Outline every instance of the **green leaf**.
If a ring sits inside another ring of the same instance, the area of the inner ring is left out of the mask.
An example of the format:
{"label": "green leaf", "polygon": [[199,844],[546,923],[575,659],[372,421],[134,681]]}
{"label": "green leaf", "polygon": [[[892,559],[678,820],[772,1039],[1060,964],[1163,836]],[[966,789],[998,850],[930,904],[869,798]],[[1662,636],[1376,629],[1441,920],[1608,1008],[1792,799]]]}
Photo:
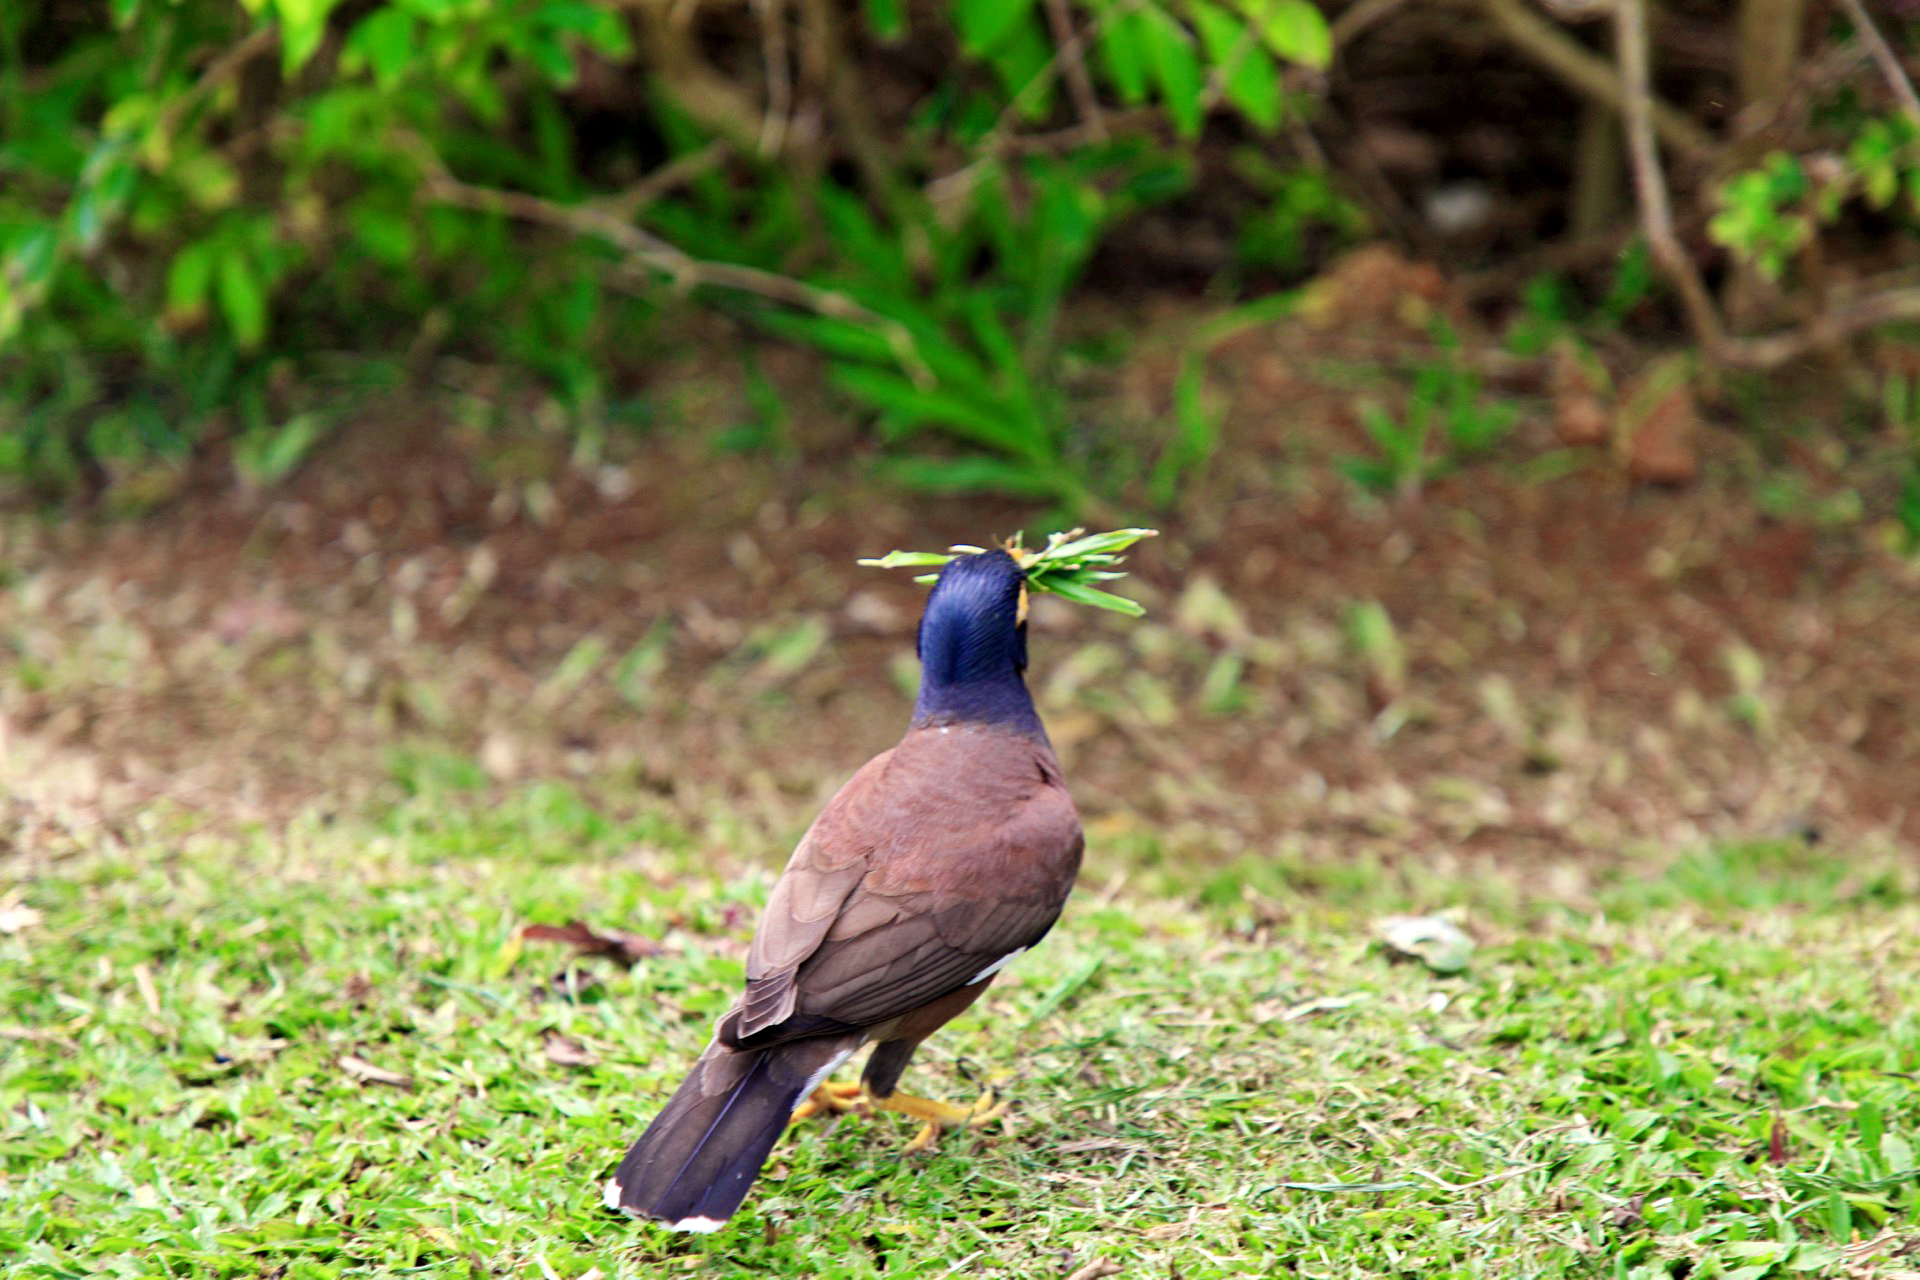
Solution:
{"label": "green leaf", "polygon": [[550,84],[560,88],[571,88],[576,78],[577,70],[573,55],[564,42],[548,31],[529,32],[521,47],[528,59]]}
{"label": "green leaf", "polygon": [[896,354],[890,339],[870,325],[833,317],[769,311],[758,316],[757,323],[776,334],[806,343],[832,355],[891,365]]}
{"label": "green leaf", "polygon": [[900,39],[907,31],[907,19],[904,0],[864,0],[864,10],[868,24],[874,35],[883,41],[891,42]]}
{"label": "green leaf", "polygon": [[939,492],[994,492],[1036,499],[1056,499],[1061,496],[1060,475],[1050,469],[994,458],[966,457],[948,458],[903,458],[886,468],[886,473],[906,485]]}
{"label": "green leaf", "polygon": [[953,558],[952,553],[912,552],[893,550],[881,557],[857,559],[856,563],[860,566],[886,568],[938,566],[943,565]]}
{"label": "green leaf", "polygon": [[1145,103],[1149,85],[1149,51],[1154,40],[1144,8],[1129,7],[1111,18],[1100,34],[1096,48],[1098,59],[1123,102],[1130,107]]}
{"label": "green leaf", "polygon": [[300,70],[318,49],[324,37],[328,18],[338,0],[276,0],[275,6],[280,16],[283,66],[289,76]]}
{"label": "green leaf", "polygon": [[177,158],[171,169],[174,179],[190,201],[202,211],[215,211],[229,207],[238,197],[240,189],[240,176],[234,165],[216,151],[209,150]]}
{"label": "green leaf", "polygon": [[1283,103],[1279,73],[1265,50],[1247,26],[1209,0],[1189,0],[1189,7],[1208,58],[1218,76],[1226,99],[1258,128],[1269,131],[1281,122]]}
{"label": "green leaf", "polygon": [[1284,60],[1318,70],[1324,70],[1332,64],[1332,34],[1324,16],[1310,0],[1239,0],[1239,6],[1273,52]]}
{"label": "green leaf", "polygon": [[1053,535],[1047,547],[1037,554],[1036,561],[1042,563],[1056,560],[1070,563],[1094,559],[1109,563],[1113,561],[1117,553],[1126,550],[1143,540],[1158,536],[1158,531],[1152,528],[1134,527],[1075,538],[1071,535]]}
{"label": "green leaf", "polygon": [[1146,10],[1151,37],[1149,46],[1153,70],[1165,104],[1180,136],[1191,139],[1199,135],[1203,112],[1204,75],[1189,33],[1176,21],[1161,9]]}
{"label": "green leaf", "polygon": [[1071,578],[1048,575],[1035,582],[1030,580],[1030,586],[1034,589],[1057,595],[1072,602],[1137,617],[1144,615],[1145,609],[1138,602],[1091,587]]}
{"label": "green leaf", "polygon": [[7,271],[19,284],[31,287],[44,284],[49,280],[59,260],[59,239],[53,226],[43,225],[23,236],[14,246],[7,265]]}
{"label": "green leaf", "polygon": [[961,37],[962,47],[971,55],[984,58],[1007,38],[1033,9],[1032,0],[955,0],[952,10],[955,27]]}
{"label": "green leaf", "polygon": [[994,47],[989,60],[1006,94],[1011,97],[1020,116],[1031,122],[1043,120],[1053,111],[1055,97],[1055,79],[1047,73],[1054,60],[1054,50],[1041,25],[1031,12],[1027,12]]}
{"label": "green leaf", "polygon": [[831,371],[831,380],[840,388],[896,418],[903,427],[930,425],[942,427],[953,434],[1014,456],[1037,462],[1048,460],[1049,454],[1033,432],[1024,430],[992,411],[942,387],[922,389],[895,373],[864,366],[841,365]]}
{"label": "green leaf", "polygon": [[397,7],[385,7],[373,12],[355,27],[343,50],[343,62],[351,63],[353,59],[363,60],[372,73],[375,84],[383,91],[391,90],[401,80],[412,58],[417,38],[416,21],[412,15]]}
{"label": "green leaf", "polygon": [[409,216],[373,199],[367,199],[356,204],[348,215],[356,238],[371,257],[394,268],[405,268],[412,260],[415,248],[414,224]]}
{"label": "green leaf", "polygon": [[194,319],[204,306],[210,289],[217,251],[216,243],[207,239],[188,244],[175,254],[168,271],[166,311],[177,322]]}
{"label": "green leaf", "polygon": [[237,345],[243,349],[257,348],[264,339],[267,327],[267,300],[264,286],[252,263],[237,247],[228,244],[219,258],[215,281],[222,312],[233,333]]}
{"label": "green leaf", "polygon": [[611,59],[626,59],[632,55],[632,43],[630,30],[618,11],[581,0],[552,0],[535,14],[534,19],[540,25],[577,36],[591,48]]}

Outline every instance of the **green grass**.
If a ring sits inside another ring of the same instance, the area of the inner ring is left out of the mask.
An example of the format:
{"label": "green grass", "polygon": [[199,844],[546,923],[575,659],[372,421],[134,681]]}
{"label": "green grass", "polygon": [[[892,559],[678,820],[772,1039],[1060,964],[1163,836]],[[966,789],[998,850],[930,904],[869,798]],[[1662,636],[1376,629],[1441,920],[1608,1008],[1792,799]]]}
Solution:
{"label": "green grass", "polygon": [[[807,1123],[788,1135],[736,1223],[711,1238],[676,1237],[602,1211],[598,1186],[701,1044],[741,979],[744,938],[772,877],[659,822],[606,818],[551,783],[495,798],[425,784],[378,819],[234,839],[196,835],[159,818],[18,885],[42,920],[0,937],[0,1254],[16,1275],[769,1275],[822,1276],[1061,1275],[1106,1256],[1131,1276],[1721,1276],[1895,1274],[1920,1241],[1917,1208],[1920,926],[1911,873],[1784,845],[1714,850],[1616,875],[1573,904],[1534,894],[1523,876],[1260,862],[1169,895],[1168,871],[1136,868],[1129,889],[1101,892],[1126,849],[1101,849],[1061,927],[976,1009],[929,1044],[907,1078],[922,1092],[959,1097],[989,1079],[1018,1099],[1008,1130],[950,1137],[936,1156],[901,1158],[911,1126],[896,1116]],[[518,925],[578,917],[662,939],[667,953],[565,999],[551,981],[571,960],[554,945],[516,942]],[[1461,906],[1480,945],[1466,973],[1443,978],[1386,956],[1370,937],[1376,914]],[[585,1064],[549,1055],[552,1034],[592,1056]]]}

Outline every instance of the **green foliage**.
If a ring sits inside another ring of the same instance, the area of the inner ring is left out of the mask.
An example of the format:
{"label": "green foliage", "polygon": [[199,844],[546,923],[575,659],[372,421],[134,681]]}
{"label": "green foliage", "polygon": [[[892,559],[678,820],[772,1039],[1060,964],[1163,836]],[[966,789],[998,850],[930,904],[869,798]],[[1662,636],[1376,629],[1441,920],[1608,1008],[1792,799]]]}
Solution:
{"label": "green foliage", "polygon": [[1620,254],[1608,275],[1603,293],[1590,303],[1565,276],[1547,272],[1531,278],[1522,288],[1518,307],[1504,334],[1505,345],[1516,354],[1531,357],[1542,356],[1564,337],[1585,341],[1618,333],[1629,316],[1652,296],[1654,281],[1651,259],[1644,244],[1637,242]]}
{"label": "green foliage", "polygon": [[1316,239],[1335,246],[1358,240],[1370,224],[1364,209],[1340,191],[1325,171],[1280,165],[1262,149],[1247,147],[1234,152],[1234,171],[1263,194],[1266,204],[1240,221],[1236,233],[1236,252],[1242,267],[1296,273],[1310,264],[1309,249]]}
{"label": "green foliage", "polygon": [[[67,42],[32,72],[45,88],[0,101],[0,168],[12,180],[0,186],[0,340],[25,357],[1,391],[33,408],[0,466],[56,472],[63,454],[103,461],[184,453],[215,408],[251,399],[259,406],[239,427],[273,434],[283,463],[288,440],[311,436],[268,378],[276,349],[304,354],[333,340],[374,355],[393,349],[394,329],[490,334],[490,352],[530,364],[580,400],[599,393],[599,377],[582,344],[602,318],[592,249],[573,248],[535,259],[516,251],[501,216],[423,203],[423,154],[472,178],[567,197],[579,186],[556,96],[573,81],[578,50],[621,59],[632,53],[627,28],[611,9],[574,0],[527,0],[479,6],[407,0],[328,27],[335,6],[322,0],[283,0],[254,6],[117,4],[115,29],[72,32],[39,5],[9,6],[8,77],[22,78],[21,34]],[[514,99],[503,93],[501,65],[513,66]],[[141,427],[100,429],[126,413]]]}
{"label": "green foliage", "polygon": [[1833,225],[1854,202],[1877,214],[1899,216],[1908,226],[1920,226],[1920,124],[1901,114],[1859,120],[1844,154],[1805,158],[1780,151],[1769,153],[1758,168],[1738,173],[1721,185],[1718,211],[1708,225],[1711,236],[1770,280],[1779,280],[1821,227]]}
{"label": "green foliage", "polygon": [[1338,465],[1341,473],[1368,490],[1405,497],[1416,496],[1425,483],[1456,468],[1466,458],[1492,449],[1511,432],[1520,415],[1516,406],[1486,399],[1480,379],[1458,355],[1457,344],[1442,334],[1442,344],[1449,356],[1416,372],[1403,415],[1396,418],[1376,403],[1364,402],[1359,409],[1362,425],[1376,449],[1376,457],[1343,459]]}
{"label": "green foliage", "polygon": [[[837,387],[876,414],[883,440],[899,444],[928,431],[973,448],[958,455],[921,451],[897,463],[897,475],[911,483],[940,490],[993,489],[1054,502],[1070,510],[1086,506],[1093,490],[1085,446],[1070,418],[1058,374],[1056,329],[1060,306],[1108,226],[1144,204],[1184,190],[1185,170],[1147,149],[1124,144],[1056,160],[1036,157],[1016,166],[982,162],[963,218],[943,227],[936,208],[914,202],[908,227],[885,225],[855,198],[826,187],[817,196],[840,266],[818,280],[896,324],[910,339],[904,346],[863,321],[787,312],[762,312],[760,321],[775,332],[811,342],[834,357],[832,377]],[[915,267],[911,246],[925,246],[925,259]]]}
{"label": "green foliage", "polygon": [[[183,458],[217,419],[247,438],[262,475],[285,472],[341,405],[295,394],[322,349],[362,353],[385,384],[442,347],[530,371],[587,412],[606,399],[608,361],[650,322],[657,294],[603,242],[638,218],[676,252],[788,274],[858,302],[809,315],[749,307],[768,327],[827,349],[838,386],[878,416],[883,438],[905,450],[907,478],[940,488],[996,488],[1078,507],[1112,480],[1061,400],[1055,327],[1060,304],[1108,233],[1137,209],[1186,190],[1188,164],[1135,138],[1018,160],[1002,146],[1008,129],[1054,110],[1060,57],[1040,0],[955,0],[946,11],[960,59],[918,113],[914,136],[849,182],[769,155],[709,166],[676,195],[607,216],[597,209],[543,243],[507,217],[508,197],[533,196],[562,223],[638,153],[601,172],[580,153],[572,93],[587,57],[643,83],[630,11],[615,0],[383,0],[347,7],[325,0],[179,4],[112,0],[112,23],[73,24],[46,0],[7,6],[0,18],[0,336],[13,355],[0,390],[25,413],[0,442],[0,472],[51,482]],[[1332,52],[1325,20],[1308,0],[1099,0],[1077,17],[1098,88],[1126,105],[1155,105],[1188,143],[1217,106],[1269,131],[1301,109],[1281,83],[1284,63],[1324,69]],[[678,159],[737,143],[661,78],[636,108],[635,137]],[[916,187],[929,148],[959,149],[972,163],[936,191]],[[903,37],[907,11],[894,0],[871,0],[865,14],[877,40]],[[1315,196],[1291,220],[1334,215],[1334,206]]]}
{"label": "green foliage", "polygon": [[1799,161],[1782,151],[1770,154],[1762,167],[1736,175],[1723,185],[1720,192],[1721,209],[1708,224],[1711,236],[1752,263],[1769,280],[1779,280],[1787,265],[1813,237],[1813,218],[1801,208],[1810,190]]}
{"label": "green foliage", "polygon": [[[1157,529],[1131,528],[1090,535],[1079,529],[1050,534],[1044,547],[1037,550],[1025,550],[1020,534],[1009,540],[1006,548],[1024,569],[1027,586],[1034,591],[1058,595],[1072,602],[1137,617],[1145,613],[1140,604],[1097,588],[1094,583],[1117,580],[1127,575],[1116,567],[1126,559],[1121,553],[1143,539],[1158,536]],[[987,549],[962,543],[943,553],[892,551],[881,557],[860,559],[860,565],[883,568],[941,566],[961,555],[983,554]],[[916,581],[926,585],[937,580],[938,573],[917,576]]]}

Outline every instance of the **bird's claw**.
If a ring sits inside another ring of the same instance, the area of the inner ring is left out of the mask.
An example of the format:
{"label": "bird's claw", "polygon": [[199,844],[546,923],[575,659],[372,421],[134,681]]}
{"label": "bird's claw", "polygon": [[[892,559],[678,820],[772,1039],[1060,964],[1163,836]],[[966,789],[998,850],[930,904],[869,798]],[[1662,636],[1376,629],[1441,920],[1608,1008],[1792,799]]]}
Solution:
{"label": "bird's claw", "polygon": [[791,1115],[790,1124],[821,1114],[839,1114],[860,1109],[863,1099],[863,1087],[857,1082],[839,1082],[827,1081],[816,1087],[812,1094]]}
{"label": "bird's claw", "polygon": [[1000,1100],[990,1087],[969,1108],[932,1100],[897,1094],[879,1101],[880,1106],[922,1119],[925,1123],[903,1150],[903,1154],[913,1154],[934,1149],[943,1130],[947,1128],[981,1128],[1004,1117],[1010,1108],[1010,1100]]}

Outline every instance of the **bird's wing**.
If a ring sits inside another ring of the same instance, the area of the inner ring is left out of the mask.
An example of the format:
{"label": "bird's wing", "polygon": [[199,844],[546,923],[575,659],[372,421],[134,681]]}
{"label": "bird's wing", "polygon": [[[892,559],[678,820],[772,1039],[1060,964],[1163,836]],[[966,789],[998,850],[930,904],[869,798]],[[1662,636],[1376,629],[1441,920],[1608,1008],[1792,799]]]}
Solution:
{"label": "bird's wing", "polygon": [[1078,869],[1082,843],[1079,821],[1048,748],[1026,737],[957,729],[951,737],[928,737],[938,730],[920,730],[861,770],[830,803],[799,846],[774,892],[749,955],[747,996],[721,1027],[723,1041],[749,1046],[883,1023],[986,976],[1044,935],[1056,919]]}

